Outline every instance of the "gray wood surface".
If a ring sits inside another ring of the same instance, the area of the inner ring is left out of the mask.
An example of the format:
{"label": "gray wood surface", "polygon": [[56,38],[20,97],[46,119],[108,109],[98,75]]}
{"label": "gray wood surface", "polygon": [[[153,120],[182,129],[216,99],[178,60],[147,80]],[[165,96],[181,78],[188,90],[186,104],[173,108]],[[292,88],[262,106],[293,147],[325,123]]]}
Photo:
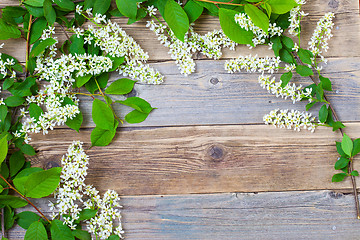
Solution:
{"label": "gray wood surface", "polygon": [[[138,96],[145,99],[158,109],[153,111],[145,122],[138,124],[126,124],[131,127],[142,126],[167,126],[186,125],[263,123],[263,116],[275,108],[286,109],[294,109],[305,111],[306,102],[300,102],[293,104],[291,100],[277,98],[260,87],[258,80],[258,74],[243,73],[229,74],[224,69],[224,61],[213,61],[197,61],[197,72],[187,77],[180,75],[176,66],[171,62],[167,62],[152,64],[166,76],[165,82],[160,85],[150,85],[136,84],[135,91],[130,96]],[[332,79],[334,92],[326,93],[342,121],[360,121],[360,97],[359,93],[360,79],[360,58],[330,58],[328,65],[324,66],[323,75]],[[81,107],[85,117],[84,127],[94,127],[91,118],[92,99],[88,97],[81,97]],[[294,83],[306,85],[312,84],[311,79],[298,76],[294,78]],[[118,103],[115,108],[123,117],[131,108],[117,108]],[[111,76],[114,81],[122,76],[115,73]],[[320,105],[311,111],[317,115]],[[278,82],[281,74],[277,74]]]}
{"label": "gray wood surface", "polygon": [[[298,240],[302,239],[335,240],[341,239],[352,240],[359,239],[360,229],[360,221],[355,219],[353,201],[353,196],[347,194],[337,193],[330,191],[302,191],[292,192],[246,193],[208,194],[196,195],[123,197],[121,203],[124,207],[122,211],[126,239],[134,239],[180,240],[185,239],[216,240],[220,239],[239,240],[251,239],[256,240]],[[23,239],[24,232],[20,227],[16,227],[10,234],[10,240]],[[40,206],[47,212],[47,200],[35,201]]]}
{"label": "gray wood surface", "polygon": [[[314,133],[307,131],[296,132],[285,129],[276,129],[272,126],[258,125],[221,125],[219,126],[201,126],[124,128],[117,135],[114,142],[106,147],[95,147],[86,151],[90,158],[88,181],[92,183],[99,189],[113,188],[122,195],[169,194],[236,192],[329,189],[348,189],[352,187],[349,181],[338,183],[331,183],[331,176],[337,172],[333,167],[338,157],[335,146],[335,140],[341,140],[340,132],[333,133],[330,129],[324,127],[320,128]],[[45,136],[39,134],[33,136],[33,144],[39,152],[37,156],[30,159],[37,166],[48,168],[57,165],[73,140],[82,140],[85,144],[85,149],[90,146],[90,133],[92,129],[82,129],[78,135],[75,131],[64,129],[58,129]],[[353,123],[348,125],[347,133],[352,137],[360,136],[360,123]],[[360,168],[359,158],[355,158],[355,168]]]}

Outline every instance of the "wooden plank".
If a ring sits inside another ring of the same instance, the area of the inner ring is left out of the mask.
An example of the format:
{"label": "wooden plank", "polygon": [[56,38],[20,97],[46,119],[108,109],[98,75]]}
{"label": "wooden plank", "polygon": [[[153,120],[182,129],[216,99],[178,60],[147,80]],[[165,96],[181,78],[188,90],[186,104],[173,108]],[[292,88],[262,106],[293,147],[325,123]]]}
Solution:
{"label": "wooden plank", "polygon": [[[294,104],[289,100],[277,98],[261,88],[257,80],[258,74],[239,73],[235,74],[227,74],[224,69],[224,61],[197,61],[197,72],[187,77],[180,75],[176,66],[171,62],[152,64],[155,68],[162,72],[166,77],[164,84],[155,86],[136,84],[135,91],[130,96],[140,96],[159,109],[154,110],[145,122],[130,126],[162,126],[185,125],[262,123],[263,116],[275,108],[305,110],[306,101]],[[360,76],[360,58],[342,58],[338,59],[330,59],[328,65],[324,66],[323,75],[332,79],[334,92],[328,94],[330,100],[342,121],[358,121],[360,114],[359,96]],[[88,97],[81,97],[81,108],[86,119],[84,125],[90,127],[94,126],[91,117],[92,98]],[[115,109],[122,117],[129,112],[130,108],[120,106],[120,104],[115,104]],[[310,78],[296,78],[293,82],[308,85],[312,83]],[[119,78],[119,74],[115,74],[110,77],[114,80]],[[319,106],[311,111],[317,114]],[[278,81],[280,77],[278,73],[277,77]],[[114,96],[114,100],[120,97]]]}
{"label": "wooden plank", "polygon": [[[90,157],[88,181],[92,183],[99,189],[104,190],[110,188],[114,189],[123,195],[209,193],[226,192],[249,192],[299,190],[338,189],[347,189],[351,188],[350,180],[342,183],[331,183],[331,176],[337,172],[332,168],[337,159],[335,141],[342,140],[339,132],[334,133],[326,127],[319,128],[314,134],[307,131],[296,132],[264,125],[228,125],[226,126],[200,126],[145,128],[122,128],[116,137],[114,142],[106,147],[95,147],[86,151]],[[82,129],[79,134],[73,131],[65,129],[57,129],[44,136],[40,134],[32,136],[32,144],[39,151],[37,156],[30,158],[34,166],[46,168],[58,166],[61,158],[66,152],[67,148],[73,140],[79,140],[85,143],[85,148],[90,147],[90,135],[91,129]],[[360,123],[349,123],[346,132],[352,137],[360,137]],[[360,164],[355,160],[355,169],[360,169]]]}
{"label": "wooden plank", "polygon": [[[333,32],[334,36],[331,40],[329,44],[330,49],[326,56],[333,57],[343,57],[360,56],[360,45],[356,44],[360,36],[360,19],[358,16],[358,3],[355,1],[348,1],[344,0],[338,1],[332,0],[327,3],[322,0],[307,1],[309,2],[304,7],[305,11],[310,13],[310,16],[306,17],[303,23],[303,27],[304,33],[302,39],[303,47],[305,47],[312,34],[318,20],[321,16],[330,11],[337,13],[335,21],[336,27]],[[168,53],[168,49],[160,44],[155,35],[150,30],[145,30],[146,20],[131,25],[127,25],[127,19],[123,18],[119,18],[114,20],[120,24],[126,32],[136,40],[149,54],[150,60],[154,61],[171,59]],[[11,41],[1,41],[6,43],[4,52],[12,55],[22,61],[25,60],[25,40],[13,40]],[[204,34],[215,29],[220,29],[219,22],[217,18],[209,16],[203,16],[196,22],[195,29],[199,33]],[[245,46],[240,46],[236,52],[227,50],[224,51],[223,59],[236,57],[240,54],[258,54],[262,56],[271,55],[271,51],[265,46],[250,50]],[[0,4],[0,8],[12,3],[14,5],[18,4],[18,0],[5,0]],[[60,28],[57,35],[60,41],[64,41],[65,37],[61,32]],[[203,58],[202,54],[195,57],[198,58]]]}
{"label": "wooden plank", "polygon": [[[295,240],[300,239],[317,239],[322,240],[343,239],[356,240],[360,234],[359,221],[355,218],[353,196],[329,191],[319,191],[317,192],[285,192],[250,194],[233,193],[201,195],[169,196],[157,196],[123,197],[121,202],[124,207],[122,213],[126,239],[157,239],[161,240],[196,239],[279,239]],[[19,226],[10,231],[9,238],[13,240],[23,239],[24,231]],[[48,213],[47,201],[43,199],[34,201]]]}

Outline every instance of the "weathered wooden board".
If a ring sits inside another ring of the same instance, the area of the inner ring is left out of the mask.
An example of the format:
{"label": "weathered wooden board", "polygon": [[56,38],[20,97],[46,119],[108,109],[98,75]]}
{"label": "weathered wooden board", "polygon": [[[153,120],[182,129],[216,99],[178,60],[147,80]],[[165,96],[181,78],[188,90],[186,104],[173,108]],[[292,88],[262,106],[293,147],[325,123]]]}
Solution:
{"label": "weathered wooden board", "polygon": [[[88,180],[101,190],[111,188],[123,195],[170,194],[236,192],[248,192],[325,189],[348,189],[352,187],[349,181],[342,183],[331,183],[331,176],[337,172],[332,168],[337,159],[335,140],[341,140],[340,133],[333,133],[329,128],[319,128],[314,134],[307,131],[296,132],[263,125],[227,125],[223,126],[198,126],[176,127],[142,128],[122,128],[111,145],[104,147],[95,147],[86,151],[90,157],[90,162]],[[67,148],[73,140],[79,140],[85,142],[85,148],[90,147],[90,135],[91,129],[81,129],[80,134],[67,129],[58,129],[45,136],[34,134],[32,143],[39,152],[37,156],[31,158],[34,165],[46,168],[58,166],[60,159],[66,152]],[[349,123],[346,132],[352,137],[360,137],[360,123]],[[356,167],[360,165],[355,160]]]}
{"label": "weathered wooden board", "polygon": [[[275,108],[305,110],[306,102],[293,104],[291,100],[286,100],[276,97],[260,87],[257,79],[259,74],[240,73],[230,74],[224,70],[224,61],[197,61],[197,72],[187,77],[180,75],[176,66],[171,62],[153,64],[153,66],[162,72],[166,78],[165,83],[158,86],[137,84],[131,96],[135,95],[145,99],[158,109],[154,110],[145,122],[130,126],[162,126],[185,125],[262,123],[263,116]],[[360,81],[360,58],[331,59],[323,71],[323,75],[332,79],[334,92],[327,94],[342,121],[358,121],[360,116],[360,97],[359,93]],[[94,126],[91,120],[92,99],[88,97],[81,97],[81,107],[86,119],[83,126]],[[119,104],[114,104],[116,110],[123,117],[131,108],[121,108]],[[294,82],[308,85],[312,83],[310,78],[295,78]],[[115,73],[112,77],[113,81],[121,77]],[[320,105],[312,111],[317,114]],[[278,81],[281,75],[277,75]]]}
{"label": "weathered wooden board", "polygon": [[[360,38],[360,19],[358,16],[358,2],[355,0],[350,1],[346,0],[339,1],[335,0],[326,1],[322,0],[311,0],[304,7],[304,11],[311,13],[303,22],[303,34],[302,41],[303,47],[305,47],[314,29],[319,18],[327,12],[331,11],[337,13],[335,21],[336,27],[333,32],[334,36],[329,43],[330,49],[326,56],[339,57],[359,56],[360,50],[360,45],[356,44]],[[170,59],[167,48],[161,45],[154,34],[145,28],[146,20],[131,25],[127,25],[127,19],[123,18],[118,18],[113,21],[117,21],[129,35],[133,37],[149,54],[151,61],[166,60]],[[11,54],[23,62],[25,58],[25,40],[13,40],[11,41],[0,41],[0,43],[6,42],[5,52]],[[196,22],[195,29],[199,33],[204,34],[215,29],[220,29],[219,22],[217,18],[209,16],[203,16]],[[236,52],[225,50],[222,58],[231,58],[236,57],[240,54],[258,54],[262,56],[271,55],[271,51],[265,46],[250,50],[245,46],[240,46]],[[0,7],[1,8],[9,4],[18,5],[18,0],[1,0]],[[60,29],[57,35],[61,41],[65,38]],[[197,57],[201,58],[201,54]]]}
{"label": "weathered wooden board", "polygon": [[[353,240],[358,239],[360,232],[360,221],[355,219],[354,210],[353,196],[329,191],[319,191],[317,192],[296,192],[245,194],[235,193],[200,195],[170,196],[157,196],[123,197],[120,203],[124,206],[122,213],[126,239],[156,239],[160,240],[191,239],[231,239],[235,240],[244,239],[260,239],[264,240],[277,239],[291,240],[306,239],[333,240],[342,239]],[[10,230],[9,239],[14,240],[23,239],[24,230],[19,227]],[[36,201],[38,206],[42,206],[45,212],[48,212],[47,200]]]}

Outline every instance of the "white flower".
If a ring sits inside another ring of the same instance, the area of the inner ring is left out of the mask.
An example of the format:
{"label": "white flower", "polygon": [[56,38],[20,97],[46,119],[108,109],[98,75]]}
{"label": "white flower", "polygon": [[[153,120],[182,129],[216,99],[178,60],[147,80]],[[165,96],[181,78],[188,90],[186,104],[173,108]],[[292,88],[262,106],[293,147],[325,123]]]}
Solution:
{"label": "white flower", "polygon": [[76,8],[76,13],[80,15],[82,14],[82,10],[83,6],[79,5],[77,5]]}
{"label": "white flower", "polygon": [[314,132],[316,127],[315,121],[315,117],[312,117],[310,113],[297,111],[298,110],[292,110],[290,111],[286,109],[286,110],[275,109],[268,114],[267,114],[263,117],[263,121],[264,121],[266,125],[272,125],[276,127],[282,128],[293,129],[300,132],[301,128],[306,129],[312,132]]}
{"label": "white flower", "polygon": [[157,9],[152,5],[153,6],[148,6],[147,10],[150,17],[153,16],[157,15],[156,14]]}

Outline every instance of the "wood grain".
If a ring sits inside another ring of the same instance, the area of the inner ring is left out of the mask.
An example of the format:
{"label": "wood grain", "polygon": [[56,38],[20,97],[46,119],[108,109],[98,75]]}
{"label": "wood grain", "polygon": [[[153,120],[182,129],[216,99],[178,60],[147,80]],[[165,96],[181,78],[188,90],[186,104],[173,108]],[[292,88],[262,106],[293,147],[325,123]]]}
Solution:
{"label": "wood grain", "polygon": [[[153,64],[153,66],[161,71],[166,78],[164,84],[154,86],[137,84],[134,92],[129,96],[138,96],[145,99],[158,109],[154,110],[145,122],[131,125],[132,127],[143,126],[163,126],[186,125],[215,124],[229,124],[262,123],[263,116],[275,108],[305,110],[306,101],[294,104],[289,100],[277,98],[261,88],[257,80],[258,74],[241,73],[233,74],[226,73],[224,69],[224,61],[197,61],[197,72],[187,77],[180,75],[176,66],[171,62]],[[330,59],[328,65],[324,66],[323,75],[332,79],[334,92],[326,93],[342,121],[358,121],[360,116],[360,97],[359,93],[360,79],[360,58]],[[81,108],[85,118],[85,122],[83,126],[90,127],[94,126],[91,120],[92,99],[88,97],[81,97]],[[122,117],[129,112],[130,108],[120,106],[120,104],[115,104],[115,109]],[[312,83],[310,78],[301,78],[295,77],[294,83],[308,85]],[[320,104],[311,111],[317,115]],[[113,74],[112,81],[121,77],[117,74]],[[277,75],[278,81],[281,75]],[[119,98],[113,95],[114,99]]]}
{"label": "wood grain", "polygon": [[[95,147],[87,151],[90,157],[90,162],[88,180],[101,190],[111,188],[123,195],[180,194],[195,193],[282,191],[298,190],[335,189],[348,189],[352,186],[349,181],[341,183],[331,183],[331,176],[337,172],[332,168],[337,159],[335,140],[341,140],[341,133],[333,133],[330,129],[320,128],[313,134],[307,131],[296,132],[263,125],[232,125],[218,126],[207,126],[168,127],[150,128],[122,128],[111,145],[104,147]],[[79,140],[84,142],[87,149],[90,145],[90,135],[91,129],[82,129],[79,134],[73,131],[65,129],[58,129],[45,136],[40,134],[32,136],[33,140],[32,144],[39,151],[36,157],[31,158],[34,165],[46,168],[58,166],[61,156],[65,154],[68,147],[73,140]],[[360,137],[360,123],[350,123],[345,131],[352,137]],[[356,161],[355,169],[360,166]]]}
{"label": "wood grain", "polygon": [[[330,51],[324,55],[331,57],[358,57],[360,52],[360,45],[356,44],[360,38],[360,19],[358,16],[358,3],[354,0],[349,1],[345,0],[337,1],[339,0],[311,0],[304,6],[304,10],[310,14],[303,22],[303,30],[302,43],[305,49],[319,18],[327,12],[331,11],[337,13],[335,21],[336,27],[333,32],[334,36],[329,43]],[[160,44],[155,35],[145,27],[147,19],[131,25],[127,25],[127,19],[123,18],[117,18],[113,20],[118,22],[128,34],[134,38],[149,54],[151,61],[168,60],[172,59],[168,54],[168,49]],[[21,61],[25,60],[25,40],[12,40],[10,41],[0,41],[0,43],[5,42],[6,46],[4,52],[12,55]],[[215,29],[220,29],[218,18],[207,16],[203,16],[196,22],[195,29],[199,33],[204,34]],[[236,52],[227,50],[224,51],[223,59],[236,57],[241,54],[258,54],[262,56],[271,55],[271,51],[265,46],[250,50],[245,46],[240,46]],[[2,0],[0,4],[0,9],[9,4],[18,5],[18,0]],[[64,36],[59,28],[57,36],[60,41],[66,40]],[[194,57],[197,58],[203,58],[202,54]]]}
{"label": "wood grain", "polygon": [[[148,239],[169,240],[192,239],[206,239],[210,240],[221,239],[237,240],[254,239],[271,240],[276,239],[293,240],[304,239],[335,240],[339,239],[356,240],[360,233],[359,222],[354,215],[353,196],[329,191],[317,191],[315,192],[298,192],[246,194],[235,193],[200,195],[168,196],[157,196],[123,197],[120,203],[124,206],[122,211],[123,219],[123,226],[125,230],[125,239]],[[19,227],[10,230],[9,239],[14,240],[23,239],[24,230]],[[35,201],[40,206],[47,212],[47,200]]]}

